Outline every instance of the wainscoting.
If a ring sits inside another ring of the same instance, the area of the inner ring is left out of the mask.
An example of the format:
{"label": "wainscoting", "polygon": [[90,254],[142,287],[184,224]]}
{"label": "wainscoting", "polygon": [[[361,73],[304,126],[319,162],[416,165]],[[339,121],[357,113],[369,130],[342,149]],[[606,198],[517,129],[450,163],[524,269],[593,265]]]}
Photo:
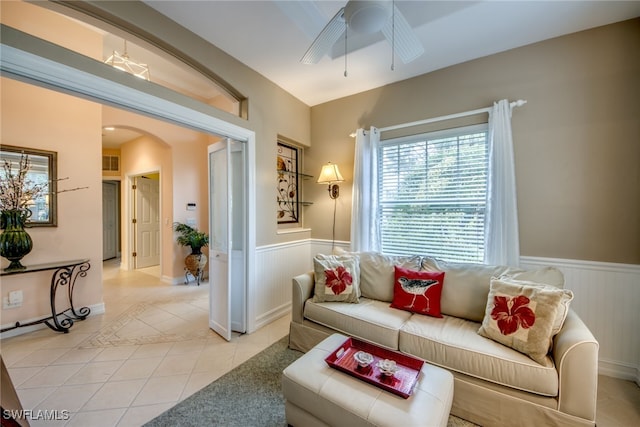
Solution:
{"label": "wainscoting", "polygon": [[[543,266],[553,266],[559,268],[565,276],[565,287],[572,290],[575,296],[572,307],[580,316],[600,343],[599,358],[600,374],[634,381],[640,385],[640,266],[575,260],[529,257],[521,257],[521,268],[537,268]],[[291,309],[291,277],[312,270],[312,256],[318,253],[330,253],[335,246],[348,251],[349,243],[310,239],[257,248],[256,259],[257,284],[255,288],[257,293],[256,304],[256,328],[264,325],[284,315]]]}
{"label": "wainscoting", "polygon": [[291,288],[291,278],[310,270],[312,265],[311,249],[309,239],[280,244],[258,247],[256,251],[256,283],[254,288],[256,293],[254,297],[256,318],[254,327],[257,329],[290,312],[292,295]]}
{"label": "wainscoting", "polygon": [[521,268],[534,268],[544,266],[554,266],[561,270],[565,277],[565,288],[574,291],[574,299],[570,305],[586,324],[599,342],[599,372],[605,375],[634,381],[640,385],[640,301],[640,265],[632,265],[573,260],[526,257],[521,257]]}

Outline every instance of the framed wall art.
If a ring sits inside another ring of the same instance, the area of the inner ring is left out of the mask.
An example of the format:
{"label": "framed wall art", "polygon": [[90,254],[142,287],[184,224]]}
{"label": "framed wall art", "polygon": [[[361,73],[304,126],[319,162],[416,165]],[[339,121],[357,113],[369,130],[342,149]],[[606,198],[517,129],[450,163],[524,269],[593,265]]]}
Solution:
{"label": "framed wall art", "polygon": [[291,224],[300,223],[300,185],[299,162],[300,149],[294,146],[278,141],[277,146],[277,216],[277,220],[278,224]]}
{"label": "framed wall art", "polygon": [[36,226],[47,227],[57,227],[57,152],[6,145],[2,144],[0,148],[0,178],[6,181],[8,175],[17,176],[26,159],[29,164],[23,179],[23,191],[36,186],[44,188],[44,191],[38,191],[36,197],[28,201],[26,205],[31,214],[26,222],[30,228]]}

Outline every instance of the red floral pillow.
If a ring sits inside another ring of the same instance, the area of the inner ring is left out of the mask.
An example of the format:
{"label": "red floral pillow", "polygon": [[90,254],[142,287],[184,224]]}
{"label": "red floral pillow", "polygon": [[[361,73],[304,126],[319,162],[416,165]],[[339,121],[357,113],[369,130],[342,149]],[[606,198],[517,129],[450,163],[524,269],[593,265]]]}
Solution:
{"label": "red floral pillow", "polygon": [[391,307],[404,310],[435,317],[442,317],[440,309],[440,303],[445,273],[443,272],[415,271],[395,266],[394,295]]}
{"label": "red floral pillow", "polygon": [[512,348],[528,356],[535,361],[544,366],[552,366],[553,363],[547,355],[550,349],[554,330],[555,319],[562,302],[565,290],[550,287],[532,286],[520,282],[494,278],[491,281],[485,316],[481,326],[478,331],[479,334]]}

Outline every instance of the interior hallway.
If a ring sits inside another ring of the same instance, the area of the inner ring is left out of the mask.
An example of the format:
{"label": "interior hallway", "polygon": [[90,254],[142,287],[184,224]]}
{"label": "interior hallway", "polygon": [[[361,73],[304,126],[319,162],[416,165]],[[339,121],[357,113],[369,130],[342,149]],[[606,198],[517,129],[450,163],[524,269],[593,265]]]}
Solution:
{"label": "interior hallway", "polygon": [[[290,318],[286,316],[251,334],[235,336],[231,342],[225,341],[208,328],[208,283],[171,286],[161,282],[156,268],[128,272],[120,270],[117,260],[104,263],[104,300],[107,312],[76,323],[68,334],[56,333],[47,328],[23,335],[5,339],[0,342],[2,355],[25,409],[67,410],[72,415],[68,421],[32,421],[31,426],[132,426],[140,426],[248,359],[287,334]],[[628,427],[640,425],[640,388],[633,382],[599,376],[597,427]]]}

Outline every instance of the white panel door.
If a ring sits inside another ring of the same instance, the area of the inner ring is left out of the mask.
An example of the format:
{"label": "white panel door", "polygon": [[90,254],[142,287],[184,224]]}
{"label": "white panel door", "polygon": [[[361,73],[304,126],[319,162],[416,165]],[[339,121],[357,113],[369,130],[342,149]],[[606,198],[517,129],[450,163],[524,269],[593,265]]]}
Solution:
{"label": "white panel door", "polygon": [[246,328],[246,268],[245,233],[246,229],[244,191],[244,148],[242,143],[228,139],[209,146],[209,205],[210,229],[209,262],[210,304],[209,326],[225,339],[230,340],[232,331],[245,332]]}
{"label": "white panel door", "polygon": [[135,178],[136,192],[136,243],[135,247],[136,257],[136,268],[143,268],[158,265],[160,261],[160,225],[159,202],[159,181],[141,176]]}

